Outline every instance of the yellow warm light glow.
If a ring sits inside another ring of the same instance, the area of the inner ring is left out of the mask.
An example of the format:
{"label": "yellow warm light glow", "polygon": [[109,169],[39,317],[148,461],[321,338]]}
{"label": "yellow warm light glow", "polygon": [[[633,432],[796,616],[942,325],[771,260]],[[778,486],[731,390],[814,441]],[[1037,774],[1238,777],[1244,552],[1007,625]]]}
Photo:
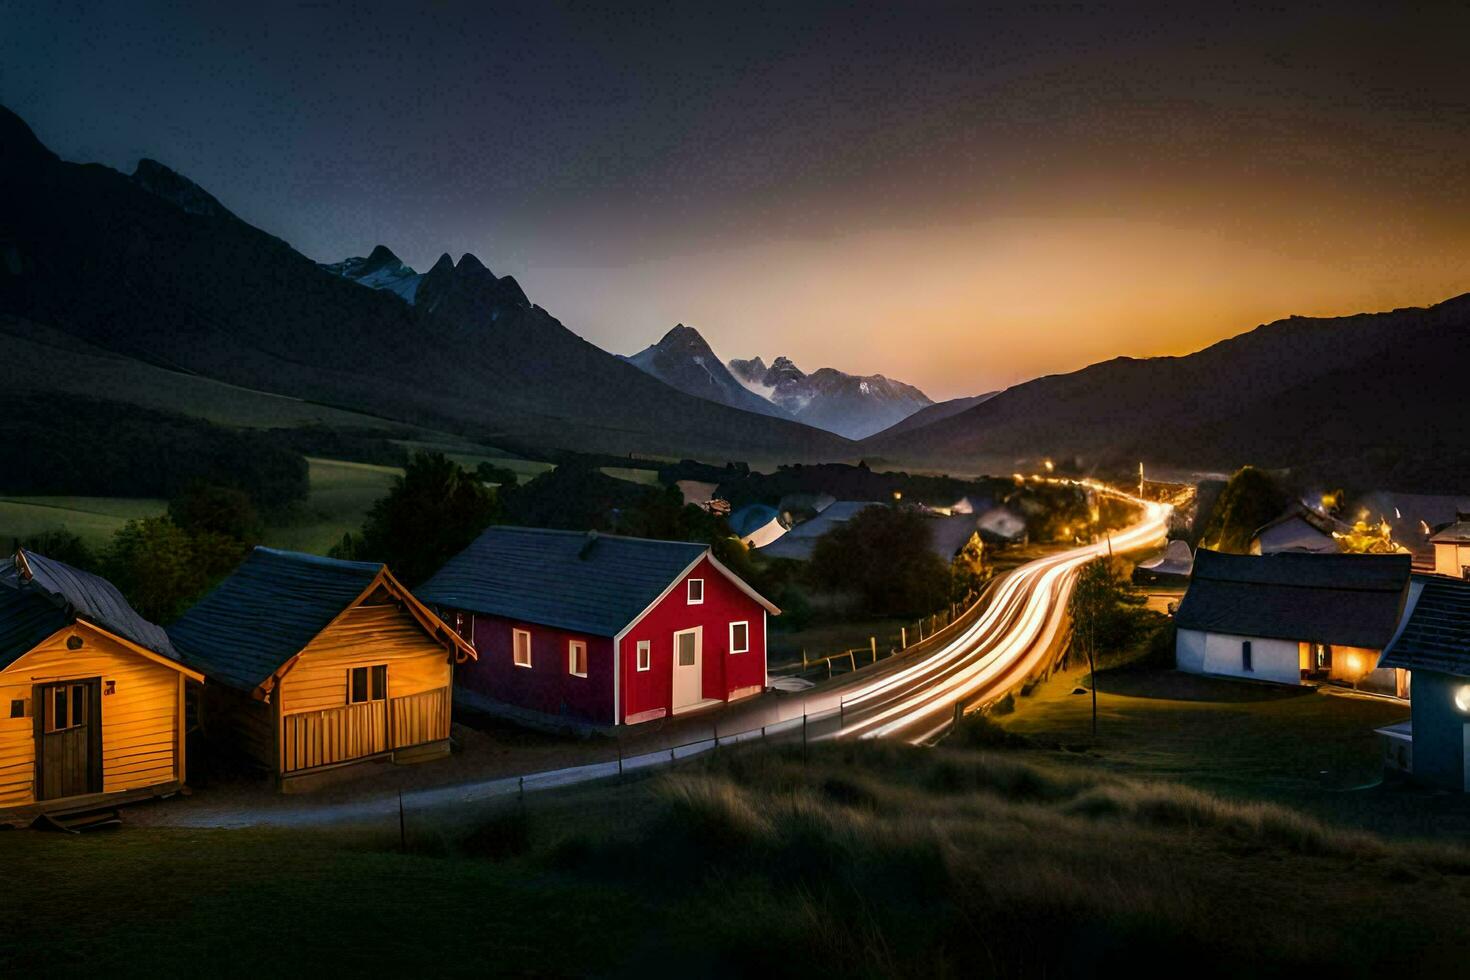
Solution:
{"label": "yellow warm light glow", "polygon": [[1454,702],[1457,709],[1463,713],[1470,714],[1470,685],[1463,685],[1456,689],[1454,697]]}
{"label": "yellow warm light glow", "polygon": [[1049,459],[1043,461],[1044,469],[1049,473],[1054,472],[1054,463]]}
{"label": "yellow warm light glow", "polygon": [[1346,659],[1346,665],[1350,674],[1360,674],[1363,669],[1363,658],[1357,653],[1349,655]]}

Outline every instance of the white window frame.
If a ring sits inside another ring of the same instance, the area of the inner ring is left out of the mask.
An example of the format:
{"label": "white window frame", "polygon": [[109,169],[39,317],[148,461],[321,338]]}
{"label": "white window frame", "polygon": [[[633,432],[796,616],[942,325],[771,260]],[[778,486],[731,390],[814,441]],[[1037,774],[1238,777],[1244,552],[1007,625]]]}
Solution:
{"label": "white window frame", "polygon": [[[748,621],[732,621],[729,625],[729,652],[732,654],[741,654],[749,652],[750,648],[750,625]],[[738,625],[744,627],[744,635],[745,639],[744,646],[737,649],[735,638],[735,630]]]}
{"label": "white window frame", "polygon": [[646,672],[651,670],[651,640],[640,640],[636,642],[635,653],[635,667],[638,672]]}
{"label": "white window frame", "polygon": [[[530,630],[518,628],[512,628],[512,657],[514,666],[528,669],[532,669],[532,635]],[[526,638],[525,643],[526,657],[525,662],[521,662],[519,655],[519,639],[522,635]]]}
{"label": "white window frame", "polygon": [[[568,671],[570,675],[583,678],[587,677],[587,643],[583,640],[572,639],[568,641]],[[576,668],[577,652],[580,648],[584,668],[579,672]]]}
{"label": "white window frame", "polygon": [[[686,583],[686,601],[688,605],[692,605],[703,604],[705,593],[705,583],[703,578],[689,578]],[[694,598],[693,594],[695,583],[698,583],[699,598]]]}

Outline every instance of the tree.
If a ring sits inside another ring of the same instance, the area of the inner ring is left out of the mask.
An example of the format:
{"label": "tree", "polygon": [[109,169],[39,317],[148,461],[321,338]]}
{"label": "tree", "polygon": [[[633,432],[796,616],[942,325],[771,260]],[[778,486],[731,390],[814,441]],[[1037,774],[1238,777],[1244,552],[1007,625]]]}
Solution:
{"label": "tree", "polygon": [[98,558],[91,548],[78,536],[61,528],[43,532],[18,541],[18,546],[27,550],[62,562],[80,570],[92,572],[98,569]]}
{"label": "tree", "polygon": [[970,596],[980,590],[990,575],[986,564],[983,544],[978,532],[971,535],[959,552],[951,561],[951,599],[956,602],[966,602]]}
{"label": "tree", "polygon": [[205,531],[221,535],[252,545],[260,540],[262,532],[259,515],[248,494],[235,488],[202,483],[194,483],[169,503],[168,512],[170,519],[180,528],[191,533]]}
{"label": "tree", "polygon": [[817,540],[809,572],[817,584],[858,595],[871,613],[921,616],[947,604],[950,587],[949,566],[932,551],[932,531],[925,517],[916,512],[881,506],[867,507]]}
{"label": "tree", "polygon": [[243,559],[247,547],[239,540],[207,530],[191,532],[182,529],[166,516],[129,521],[116,534],[103,559],[104,574],[112,581],[140,614],[153,622],[167,623],[176,618]]}
{"label": "tree", "polygon": [[1085,653],[1089,667],[1089,687],[1091,691],[1091,724],[1093,738],[1097,733],[1097,701],[1095,675],[1097,643],[1101,622],[1115,601],[1111,572],[1106,562],[1099,558],[1086,563],[1078,573],[1069,603],[1069,611],[1072,622],[1072,645]]}
{"label": "tree", "polygon": [[420,584],[471,543],[498,515],[495,495],[472,474],[440,453],[415,453],[402,476],[395,479],[389,493],[372,505],[358,542],[350,542],[358,557],[385,562],[408,587]]}
{"label": "tree", "polygon": [[478,465],[475,472],[476,478],[483,483],[504,487],[515,487],[518,483],[518,477],[514,470],[507,467],[498,466],[486,461],[481,461]]}
{"label": "tree", "polygon": [[1202,546],[1215,550],[1243,554],[1249,552],[1252,537],[1255,531],[1278,516],[1287,505],[1287,496],[1272,477],[1255,467],[1246,466],[1235,473],[1221,493],[1210,514],[1201,538]]}
{"label": "tree", "polygon": [[1085,564],[1079,572],[1069,600],[1068,610],[1072,625],[1071,649],[1086,656],[1089,667],[1089,686],[1092,692],[1092,732],[1095,737],[1097,725],[1095,672],[1099,654],[1104,650],[1117,650],[1137,641],[1139,635],[1141,607],[1147,599],[1134,591],[1113,561],[1099,557]]}

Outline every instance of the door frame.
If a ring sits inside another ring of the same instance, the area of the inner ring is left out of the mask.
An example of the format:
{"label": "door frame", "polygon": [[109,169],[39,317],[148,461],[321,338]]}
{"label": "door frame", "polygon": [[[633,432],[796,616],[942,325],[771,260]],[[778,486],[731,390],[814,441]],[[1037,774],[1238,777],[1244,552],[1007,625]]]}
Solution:
{"label": "door frame", "polygon": [[[47,801],[43,794],[44,784],[45,690],[63,684],[82,684],[88,688],[88,789],[82,795],[103,793],[102,724],[102,707],[101,703],[102,677],[86,678],[54,678],[48,681],[33,684],[32,696],[34,770],[33,798],[38,803]],[[71,797],[57,797],[56,799],[66,799]]]}
{"label": "door frame", "polygon": [[[673,655],[671,659],[671,689],[669,710],[671,714],[683,708],[691,707],[704,701],[703,690],[703,625],[673,631]],[[698,684],[697,697],[692,701],[684,704],[676,703],[677,683],[680,667],[678,660],[679,656],[679,637],[691,633],[695,639],[695,664],[693,669],[698,676]]]}

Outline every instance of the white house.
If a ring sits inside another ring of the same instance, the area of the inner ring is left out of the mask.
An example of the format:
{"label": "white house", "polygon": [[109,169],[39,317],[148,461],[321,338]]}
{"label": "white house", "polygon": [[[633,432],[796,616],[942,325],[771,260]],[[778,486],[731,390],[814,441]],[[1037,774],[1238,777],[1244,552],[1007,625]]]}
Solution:
{"label": "white house", "polygon": [[1254,532],[1250,547],[1251,554],[1303,553],[1334,554],[1342,551],[1331,532],[1347,530],[1346,526],[1298,504]]}
{"label": "white house", "polygon": [[1377,667],[1380,654],[1394,636],[1406,602],[1411,569],[1410,556],[1286,553],[1258,556],[1230,555],[1202,549],[1196,552],[1190,584],[1176,614],[1176,659],[1179,670],[1294,684],[1316,681],[1335,681],[1406,698],[1409,690],[1404,670]]}

